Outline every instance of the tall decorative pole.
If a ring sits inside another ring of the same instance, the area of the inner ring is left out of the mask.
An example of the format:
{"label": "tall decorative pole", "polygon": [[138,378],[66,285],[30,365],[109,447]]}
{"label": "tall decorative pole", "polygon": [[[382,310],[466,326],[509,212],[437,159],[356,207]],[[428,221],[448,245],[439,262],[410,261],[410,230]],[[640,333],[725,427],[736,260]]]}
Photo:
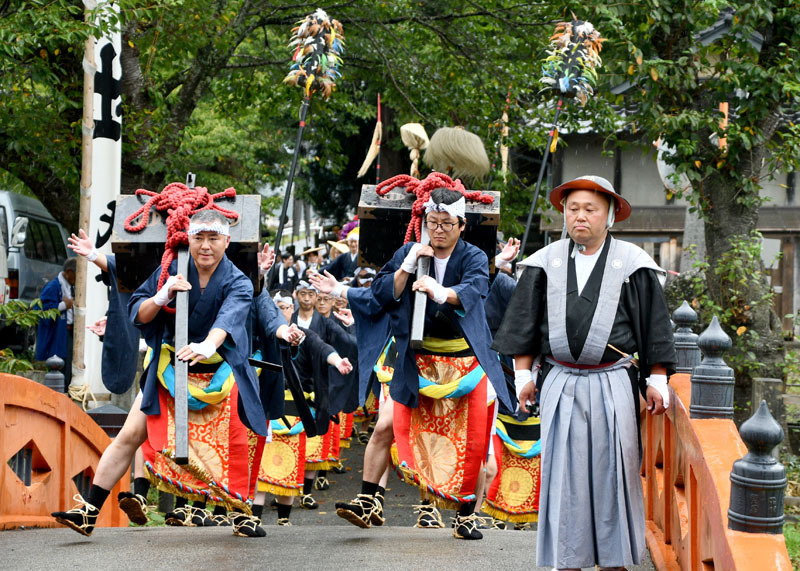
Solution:
{"label": "tall decorative pole", "polygon": [[562,22],[557,25],[551,40],[548,55],[543,65],[543,75],[540,81],[547,89],[552,89],[559,94],[554,119],[548,134],[548,141],[545,148],[525,229],[519,255],[521,260],[524,255],[533,215],[539,197],[542,181],[550,153],[554,151],[557,143],[558,121],[564,105],[565,98],[575,97],[583,107],[593,93],[597,78],[596,70],[602,63],[599,54],[604,40],[591,23],[574,19],[570,22]]}
{"label": "tall decorative pole", "polygon": [[[99,38],[91,36],[87,39],[84,63],[84,113],[82,129],[82,165],[80,186],[79,227],[87,232],[97,250],[107,254],[111,252],[109,239],[113,222],[115,199],[119,196],[121,183],[121,38],[119,24],[109,26],[109,31]],[[87,387],[94,393],[107,393],[101,377],[102,343],[95,335],[86,336],[86,323],[94,323],[106,314],[106,287],[96,279],[100,272],[98,268],[79,257],[75,288],[74,313],[74,335],[71,384],[75,387]],[[118,4],[108,0],[84,0],[87,24],[118,21]]]}
{"label": "tall decorative pole", "polygon": [[302,87],[304,95],[299,114],[299,125],[295,147],[281,211],[274,250],[279,251],[285,219],[297,166],[308,111],[313,93],[319,92],[326,101],[335,89],[335,80],[341,76],[338,69],[342,61],[340,55],[343,51],[344,43],[343,28],[337,20],[329,18],[325,11],[318,9],[292,29],[293,36],[289,45],[294,49],[293,63],[288,74],[283,81],[292,86]]}

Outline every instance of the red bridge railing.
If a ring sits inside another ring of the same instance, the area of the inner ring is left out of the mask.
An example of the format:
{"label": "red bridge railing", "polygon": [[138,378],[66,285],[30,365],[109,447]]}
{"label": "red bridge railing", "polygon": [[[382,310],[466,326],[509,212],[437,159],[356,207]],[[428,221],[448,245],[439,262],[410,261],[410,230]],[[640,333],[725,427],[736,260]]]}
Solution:
{"label": "red bridge railing", "polygon": [[[30,380],[14,375],[0,374],[0,495],[0,530],[24,527],[59,527],[50,515],[52,511],[68,509],[74,505],[73,496],[78,493],[86,494],[97,467],[100,456],[111,441],[95,421],[65,395]],[[128,525],[128,520],[117,507],[115,501],[109,501],[101,511],[97,527],[120,527]],[[129,482],[125,478],[111,491],[111,497],[116,499],[118,492],[129,490]]]}
{"label": "red bridge railing", "polygon": [[728,529],[728,511],[731,487],[730,474],[733,463],[748,452],[732,420],[718,419],[690,419],[687,405],[691,400],[690,376],[686,373],[671,376],[672,402],[666,414],[654,417],[643,411],[642,434],[644,453],[642,476],[644,489],[647,542],[656,569],[704,571],[718,569],[727,571],[738,570],[780,571],[792,569],[784,538],[782,534],[748,533]]}

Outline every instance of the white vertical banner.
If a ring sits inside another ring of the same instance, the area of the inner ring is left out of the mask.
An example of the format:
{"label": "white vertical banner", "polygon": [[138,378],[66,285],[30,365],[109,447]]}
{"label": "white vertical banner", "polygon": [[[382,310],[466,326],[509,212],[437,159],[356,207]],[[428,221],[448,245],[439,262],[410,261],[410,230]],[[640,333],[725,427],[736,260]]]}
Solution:
{"label": "white vertical banner", "polygon": [[[84,229],[98,250],[107,255],[111,253],[110,241],[116,198],[120,195],[121,177],[121,86],[122,70],[120,57],[121,53],[121,35],[117,24],[106,35],[97,39],[95,46],[95,62],[93,111],[94,127],[92,142],[91,184],[87,190],[90,204],[89,215],[89,227]],[[103,385],[101,376],[102,344],[95,334],[85,331],[84,356],[85,369],[79,369],[73,366],[73,385],[87,384],[95,395],[109,392]],[[108,306],[108,289],[100,280],[100,270],[92,263],[87,263],[86,303],[85,324],[90,325],[105,316]],[[98,17],[115,22],[119,7],[111,0],[97,0]]]}

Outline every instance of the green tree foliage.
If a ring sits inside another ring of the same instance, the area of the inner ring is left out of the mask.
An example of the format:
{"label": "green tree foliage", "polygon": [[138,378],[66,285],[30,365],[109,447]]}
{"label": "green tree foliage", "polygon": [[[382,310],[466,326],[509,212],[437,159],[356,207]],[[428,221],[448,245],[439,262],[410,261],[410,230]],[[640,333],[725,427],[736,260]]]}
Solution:
{"label": "green tree foliage", "polygon": [[31,189],[57,217],[66,220],[77,208],[79,172],[83,78],[81,68],[84,41],[90,30],[85,24],[82,3],[66,0],[11,0],[0,4],[0,168],[8,172]]}
{"label": "green tree foliage", "polygon": [[[11,300],[4,304],[0,304],[0,318],[6,326],[15,326],[22,330],[35,328],[39,321],[43,319],[57,319],[61,313],[57,309],[41,310],[41,300],[37,299],[27,303],[21,300]],[[15,373],[32,369],[33,367],[29,360],[15,354],[9,347],[0,350],[0,372]]]}
{"label": "green tree foliage", "polygon": [[[294,143],[300,92],[280,84],[289,67],[291,52],[286,48],[292,26],[311,9],[294,3],[257,0],[202,1],[198,0],[122,0],[123,60],[123,191],[131,192],[139,187],[156,188],[171,180],[181,180],[188,169],[198,172],[200,183],[211,187],[232,185],[245,193],[263,184],[284,185]],[[330,101],[313,101],[301,166],[313,175],[297,179],[302,192],[316,200],[325,212],[337,214],[346,203],[354,204],[361,182],[343,178],[366,151],[375,115],[375,97],[380,90],[386,110],[393,110],[395,126],[408,121],[423,122],[431,135],[438,126],[459,124],[483,136],[492,151],[500,134],[497,124],[511,88],[511,117],[519,123],[528,120],[519,110],[537,106],[538,58],[559,15],[546,7],[507,1],[484,3],[394,1],[320,5],[343,23],[347,37],[343,77]],[[9,141],[23,139],[25,133],[42,131],[36,147],[2,157],[0,164],[46,199],[61,185],[60,198],[70,197],[71,208],[63,213],[43,200],[61,220],[74,227],[80,154],[81,59],[83,34],[58,33],[51,42],[75,61],[68,78],[50,77],[41,89],[69,101],[74,114],[68,121],[56,114],[26,117],[26,131],[7,129],[5,120],[0,125]],[[35,60],[42,20],[52,20],[57,30],[65,20],[86,34],[76,2],[15,2],[0,18],[0,35],[22,34],[31,46],[26,61]],[[9,90],[15,89],[21,61],[9,59],[0,63]],[[543,141],[543,135],[513,128],[511,141]],[[405,153],[395,128],[395,139],[386,141],[385,152]],[[35,168],[57,154],[63,170]],[[15,102],[0,103],[7,114],[17,113]],[[57,128],[69,133],[69,138],[54,135]]]}

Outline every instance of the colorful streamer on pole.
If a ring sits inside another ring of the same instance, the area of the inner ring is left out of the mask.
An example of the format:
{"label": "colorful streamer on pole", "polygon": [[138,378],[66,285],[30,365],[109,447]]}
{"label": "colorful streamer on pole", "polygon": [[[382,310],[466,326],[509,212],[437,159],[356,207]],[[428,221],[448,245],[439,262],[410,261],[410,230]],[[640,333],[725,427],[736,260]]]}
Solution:
{"label": "colorful streamer on pole", "polygon": [[[343,28],[337,20],[329,18],[323,10],[317,9],[314,13],[308,16],[292,29],[292,38],[289,45],[294,51],[293,63],[288,74],[282,81],[292,86],[299,86],[303,88],[304,95],[299,114],[299,127],[279,221],[274,249],[279,252],[280,245],[303,136],[308,111],[312,95],[319,91],[324,99],[328,99],[335,88],[335,80],[341,76],[338,69],[342,62],[340,55],[343,50],[344,41]],[[271,271],[275,270],[274,264]]]}
{"label": "colorful streamer on pole", "polygon": [[325,10],[317,9],[314,13],[308,16],[292,29],[292,38],[289,45],[294,50],[293,61],[289,74],[283,80],[290,85],[303,87],[306,98],[318,90],[324,99],[328,99],[335,88],[336,79],[342,76],[338,70],[342,62],[341,55],[344,45],[343,27],[337,20],[329,18]]}
{"label": "colorful streamer on pole", "polygon": [[564,98],[575,97],[583,107],[593,94],[596,86],[597,74],[596,70],[602,63],[599,54],[604,40],[591,23],[579,20],[573,16],[574,20],[557,24],[542,70],[540,81],[547,89],[551,89],[559,94],[553,123],[549,131],[547,144],[545,148],[519,254],[519,259],[523,258],[533,216],[539,196],[542,182],[550,153],[555,152],[558,134],[558,120],[564,106]]}
{"label": "colorful streamer on pole", "polygon": [[545,60],[540,81],[546,87],[557,91],[561,97],[574,97],[579,100],[582,106],[586,104],[589,98],[593,95],[597,80],[596,68],[600,67],[602,61],[599,55],[604,40],[592,24],[575,18],[570,22],[562,22],[557,25],[554,34],[551,38],[548,56]]}

